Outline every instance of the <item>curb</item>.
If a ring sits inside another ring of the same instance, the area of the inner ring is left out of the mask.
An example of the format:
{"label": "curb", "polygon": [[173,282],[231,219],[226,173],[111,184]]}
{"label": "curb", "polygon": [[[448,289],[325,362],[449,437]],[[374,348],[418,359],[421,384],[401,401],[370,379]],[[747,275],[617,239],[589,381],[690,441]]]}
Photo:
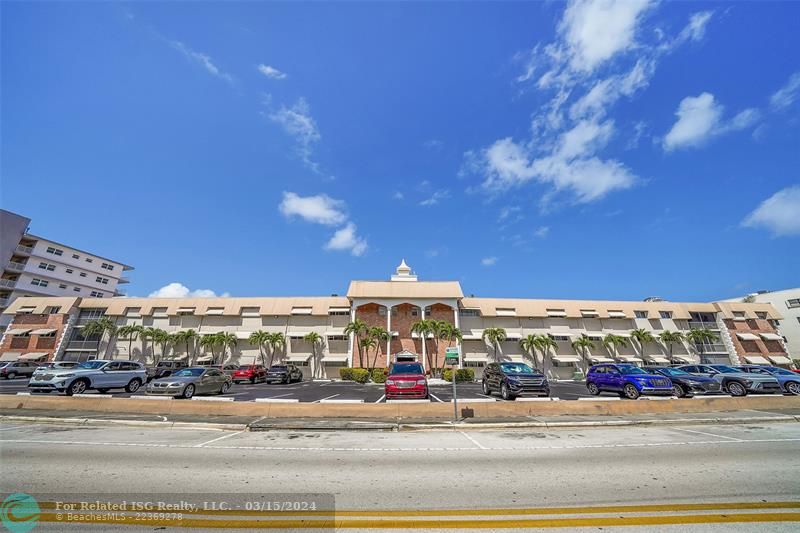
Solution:
{"label": "curb", "polygon": [[68,424],[94,426],[117,426],[140,427],[151,427],[168,429],[175,428],[182,428],[203,429],[225,431],[242,431],[247,429],[248,424],[231,424],[195,422],[147,421],[116,419],[67,418],[49,417],[19,416],[4,415],[0,417],[0,422],[4,421],[23,422],[31,422],[49,424]]}

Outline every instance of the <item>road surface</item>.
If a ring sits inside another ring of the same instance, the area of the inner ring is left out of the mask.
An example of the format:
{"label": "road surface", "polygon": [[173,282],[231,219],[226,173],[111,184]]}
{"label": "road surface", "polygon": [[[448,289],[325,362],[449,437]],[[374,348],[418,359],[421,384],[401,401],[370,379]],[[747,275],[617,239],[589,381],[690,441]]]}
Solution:
{"label": "road surface", "polygon": [[[396,525],[435,530],[419,520],[458,520],[457,529],[537,530],[539,526],[574,531],[620,530],[629,531],[726,531],[736,526],[754,531],[797,531],[800,515],[800,424],[565,429],[555,430],[384,433],[380,432],[229,432],[208,430],[8,424],[0,425],[0,488],[4,494],[14,492],[66,494],[77,500],[83,494],[133,495],[167,493],[197,499],[200,492],[222,500],[246,501],[250,493],[332,493],[342,529],[375,531],[383,528],[379,520],[397,520]],[[40,523],[40,531],[153,531],[153,527],[67,525]],[[739,526],[724,522],[743,518],[754,523]],[[166,531],[187,531],[167,526]]]}

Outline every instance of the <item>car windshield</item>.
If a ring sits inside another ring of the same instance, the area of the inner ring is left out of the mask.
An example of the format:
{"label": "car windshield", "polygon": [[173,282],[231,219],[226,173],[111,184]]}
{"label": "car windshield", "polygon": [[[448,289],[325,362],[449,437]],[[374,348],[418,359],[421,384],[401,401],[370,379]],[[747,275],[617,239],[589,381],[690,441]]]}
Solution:
{"label": "car windshield", "polygon": [[108,363],[105,361],[93,360],[95,361],[87,361],[82,363],[77,366],[77,368],[82,369],[98,369],[106,365]]}
{"label": "car windshield", "polygon": [[188,368],[186,369],[182,369],[172,374],[172,377],[189,377],[198,376],[202,375],[205,369],[201,368]]}
{"label": "car windshield", "polygon": [[526,364],[520,363],[504,363],[500,365],[501,369],[504,373],[510,374],[531,373],[539,373]]}
{"label": "car windshield", "polygon": [[620,365],[617,367],[622,375],[648,375],[648,372],[639,367],[632,365]]}
{"label": "car windshield", "polygon": [[764,369],[773,374],[787,375],[794,376],[797,374],[795,373],[790,371],[782,368],[776,367],[767,367]]}
{"label": "car windshield", "polygon": [[421,365],[417,363],[407,363],[403,364],[396,364],[391,367],[390,374],[422,374],[423,372]]}
{"label": "car windshield", "polygon": [[743,371],[724,365],[713,365],[712,368],[722,373],[740,373]]}
{"label": "car windshield", "polygon": [[655,372],[667,375],[668,376],[687,376],[692,375],[685,371],[675,368],[660,368],[655,370],[654,368]]}

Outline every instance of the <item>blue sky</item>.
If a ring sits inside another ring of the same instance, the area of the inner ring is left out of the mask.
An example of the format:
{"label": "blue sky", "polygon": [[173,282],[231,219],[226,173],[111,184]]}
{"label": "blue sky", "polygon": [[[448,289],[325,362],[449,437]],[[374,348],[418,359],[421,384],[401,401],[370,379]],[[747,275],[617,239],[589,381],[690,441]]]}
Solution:
{"label": "blue sky", "polygon": [[319,295],[345,292],[349,279],[384,279],[404,257],[423,279],[458,279],[465,292],[485,296],[634,299],[657,295],[670,299],[708,300],[797,285],[800,266],[800,36],[796,31],[800,3],[712,3],[597,0],[576,2],[440,3],[2,3],[2,206],[33,219],[32,232],[132,264],[130,295],[166,294]]}

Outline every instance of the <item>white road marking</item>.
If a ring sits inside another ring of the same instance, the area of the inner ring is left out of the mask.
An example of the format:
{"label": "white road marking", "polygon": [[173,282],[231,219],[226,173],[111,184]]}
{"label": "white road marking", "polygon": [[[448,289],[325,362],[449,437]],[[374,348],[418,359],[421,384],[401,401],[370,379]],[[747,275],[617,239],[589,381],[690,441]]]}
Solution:
{"label": "white road marking", "polygon": [[375,403],[379,403],[385,399],[385,395],[386,394],[382,395],[379,399],[374,402]]}
{"label": "white road marking", "polygon": [[206,445],[209,444],[225,439],[238,435],[244,432],[244,430],[228,434],[196,445],[193,447],[197,448],[201,448]]}
{"label": "white road marking", "polygon": [[[485,395],[481,393],[475,393],[479,396],[483,396],[482,397],[491,399],[495,401],[498,401],[498,399],[488,395]],[[499,401],[504,401],[506,400],[499,399]],[[463,400],[466,401],[467,401],[467,399]]]}
{"label": "white road marking", "polygon": [[266,399],[272,399],[284,397],[293,395],[295,393],[290,392],[285,394],[273,396],[263,397]]}
{"label": "white road marking", "polygon": [[324,398],[317,400],[311,403],[319,403],[323,400],[327,400],[341,395],[339,394],[334,394],[334,395]]}
{"label": "white road marking", "polygon": [[487,448],[481,444],[471,436],[466,433],[462,431],[459,431],[460,435],[461,434],[470,441],[478,447],[478,448],[482,450],[486,450]]}
{"label": "white road marking", "polygon": [[27,426],[20,426],[4,427],[0,428],[0,431],[5,431],[10,430],[21,429],[33,427],[37,426],[35,425],[29,425]]}
{"label": "white road marking", "polygon": [[433,394],[431,393],[429,393],[432,398],[433,398],[437,401],[441,403],[444,403],[443,400],[442,400]]}
{"label": "white road marking", "polygon": [[673,429],[698,434],[702,434],[702,435],[725,439],[729,439],[732,441],[740,442],[744,442],[743,439],[740,439],[712,433],[682,428],[676,427],[671,428]]}

